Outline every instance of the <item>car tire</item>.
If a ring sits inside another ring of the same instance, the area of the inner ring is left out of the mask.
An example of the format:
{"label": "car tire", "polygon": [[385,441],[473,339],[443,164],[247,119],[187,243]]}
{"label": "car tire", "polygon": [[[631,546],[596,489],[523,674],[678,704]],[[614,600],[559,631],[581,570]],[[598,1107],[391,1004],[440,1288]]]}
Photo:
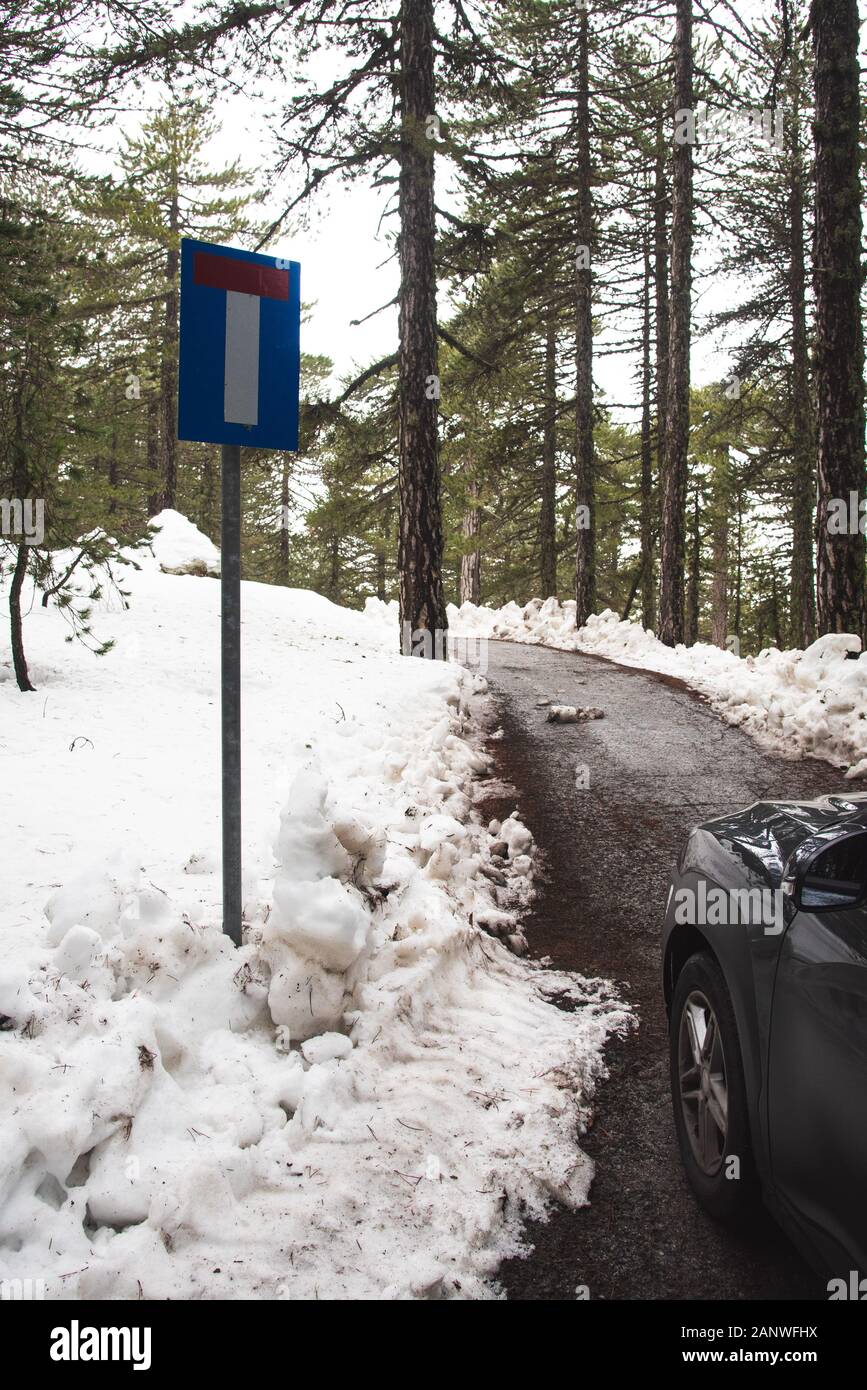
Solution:
{"label": "car tire", "polygon": [[738,1221],[748,1216],[756,1206],[757,1184],[752,1153],[742,1059],[734,1011],[724,977],[712,955],[699,952],[688,959],[678,977],[672,1001],[670,1029],[670,1075],[675,1128],[685,1173],[696,1197],[709,1213],[723,1221]]}

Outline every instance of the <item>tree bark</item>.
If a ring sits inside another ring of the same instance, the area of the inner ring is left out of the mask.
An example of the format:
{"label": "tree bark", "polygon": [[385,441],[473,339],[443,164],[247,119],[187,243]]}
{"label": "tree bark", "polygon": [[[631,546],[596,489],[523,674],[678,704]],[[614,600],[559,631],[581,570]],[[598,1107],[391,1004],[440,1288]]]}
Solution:
{"label": "tree bark", "polygon": [[[30,368],[22,365],[22,374],[13,387],[13,408],[14,430],[10,441],[11,481],[12,496],[23,502],[35,489],[29,466],[27,419],[28,404],[36,394],[37,384],[30,379]],[[9,597],[10,635],[14,671],[19,691],[30,692],[35,689],[30,680],[24,649],[21,604],[21,593],[27,571],[29,548],[25,539],[18,544]],[[31,356],[26,336],[22,361],[27,364]]]}
{"label": "tree bark", "polygon": [[655,361],[656,389],[657,475],[661,479],[664,472],[665,426],[665,412],[668,388],[668,359],[670,326],[668,272],[669,200],[666,171],[665,114],[661,110],[658,119],[654,182],[654,261]]}
{"label": "tree bark", "polygon": [[146,419],[146,460],[148,485],[152,490],[147,499],[147,519],[151,518],[159,512],[162,493],[159,469],[159,396],[152,391],[147,402]]}
{"label": "tree bark", "polygon": [[[434,0],[402,0],[400,11],[400,84],[401,130],[399,186],[399,501],[399,562],[401,647],[432,658],[445,653],[447,623],[442,574],[442,530],[439,461],[438,410],[439,393],[436,300],[434,181],[434,145],[426,130],[429,118],[435,114],[434,67]],[[422,631],[431,635],[421,642],[414,641],[413,634]]]}
{"label": "tree bark", "polygon": [[117,510],[117,490],[119,475],[117,443],[117,431],[114,427],[112,431],[107,473],[108,477],[109,490],[108,515],[114,515]]}
{"label": "tree bark", "polygon": [[340,587],[340,566],[339,535],[335,530],[332,534],[329,546],[329,572],[327,597],[335,604],[339,604],[341,596]]}
{"label": "tree bark", "polygon": [[651,404],[651,316],[650,293],[651,271],[649,245],[644,246],[644,268],[642,352],[641,479],[640,529],[641,539],[641,590],[642,622],[646,629],[655,629],[655,601],[653,563],[653,552],[655,509],[654,497]]}
{"label": "tree bark", "polygon": [[581,628],[594,610],[596,598],[596,536],[593,419],[592,262],[594,247],[591,178],[589,99],[589,18],[587,8],[582,8],[578,13],[577,97],[576,118],[578,149],[577,174],[577,195],[578,215],[577,238],[579,257],[576,263],[576,425],[575,445],[576,465],[576,624]]}
{"label": "tree bark", "polygon": [[[662,506],[660,552],[660,640],[671,646],[684,640],[685,506],[688,473],[692,243],[693,235],[693,149],[687,138],[680,143],[675,139],[673,158],[670,319],[665,432],[665,463],[662,484]],[[694,111],[692,52],[692,0],[676,0],[675,75],[675,111]]]}
{"label": "tree bark", "polygon": [[861,203],[859,132],[859,20],[857,0],[823,0],[811,7],[815,70],[815,147],[816,215],[814,275],[816,302],[816,367],[819,499],[817,563],[818,624],[821,632],[849,632],[865,637],[865,535],[829,532],[829,503],[838,498],[848,503],[851,493],[864,497],[863,336],[860,305]]}
{"label": "tree bark", "polygon": [[539,530],[540,587],[543,598],[557,595],[556,514],[556,435],[557,413],[556,352],[556,327],[553,313],[547,319],[546,330],[544,380],[544,417],[542,451],[541,500]]}
{"label": "tree bark", "polygon": [[712,601],[712,643],[721,649],[725,649],[728,633],[728,540],[726,523],[724,521],[714,534]]}
{"label": "tree bark", "polygon": [[713,572],[711,596],[712,643],[721,649],[725,649],[728,635],[729,583],[729,500],[727,487],[722,485],[722,463],[718,461],[714,470],[713,507],[713,527],[712,558]]}
{"label": "tree bark", "polygon": [[633,575],[628,596],[620,620],[625,621],[629,617],[642,577],[642,573],[644,566],[644,558],[640,557]]}
{"label": "tree bark", "polygon": [[204,451],[201,473],[200,488],[200,528],[207,535],[213,538],[214,534],[214,469],[210,449]]}
{"label": "tree bark", "polygon": [[10,630],[14,672],[19,690],[23,692],[32,692],[35,688],[30,681],[23,643],[23,629],[21,607],[21,593],[27,569],[28,553],[29,547],[22,542],[18,545],[16,562],[11,583],[9,600]]}
{"label": "tree bark", "polygon": [[694,645],[698,639],[700,596],[701,550],[700,509],[699,491],[696,486],[694,498],[690,559],[690,566],[687,595],[686,614],[685,641],[688,646]]}
{"label": "tree bark", "polygon": [[381,501],[378,508],[379,530],[379,538],[377,544],[375,568],[377,598],[384,602],[386,601],[387,580],[387,559],[390,549],[391,513],[390,503]]}
{"label": "tree bark", "polygon": [[178,295],[177,281],[179,262],[179,253],[176,240],[179,222],[179,212],[177,188],[177,176],[173,171],[174,185],[170,207],[169,224],[172,240],[166,255],[165,267],[166,289],[160,380],[160,401],[159,408],[160,430],[160,510],[176,507],[177,475],[176,444],[177,420],[177,373]]}
{"label": "tree bark", "polygon": [[741,638],[742,616],[743,570],[743,493],[739,488],[736,495],[736,533],[735,577],[734,628],[734,635],[739,643]]}
{"label": "tree bark", "polygon": [[[481,562],[480,549],[477,544],[472,550],[463,552],[461,563],[460,584],[461,603],[468,602],[479,605],[481,596]],[[481,528],[481,510],[475,503],[465,513],[463,521],[463,534],[465,541],[479,536]],[[478,492],[476,485],[470,485],[470,497],[473,504],[477,500]]]}
{"label": "tree bark", "polygon": [[793,476],[792,517],[793,540],[790,607],[791,641],[794,646],[807,648],[816,638],[816,606],[813,556],[815,491],[814,455],[815,425],[810,390],[810,373],[806,307],[806,277],[804,239],[804,173],[802,143],[802,127],[798,102],[800,89],[798,69],[799,56],[796,48],[793,58],[788,117],[788,181],[789,260],[788,279],[792,333],[792,454]]}

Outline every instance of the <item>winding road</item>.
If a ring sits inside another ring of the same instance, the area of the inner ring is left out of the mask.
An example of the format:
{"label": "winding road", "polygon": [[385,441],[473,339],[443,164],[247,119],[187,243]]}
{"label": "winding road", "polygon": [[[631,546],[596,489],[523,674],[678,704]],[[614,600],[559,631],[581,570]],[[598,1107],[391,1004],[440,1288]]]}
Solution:
{"label": "winding road", "polygon": [[[609,1079],[598,1088],[593,1125],[580,1141],[597,1165],[588,1207],[574,1213],[559,1208],[548,1223],[531,1224],[532,1255],[505,1263],[499,1275],[511,1299],[574,1300],[577,1285],[586,1285],[591,1299],[802,1299],[826,1297],[826,1291],[768,1216],[740,1234],[719,1226],[695,1204],[682,1174],[672,1127],[668,1083],[666,1022],[660,988],[659,945],[670,867],[694,824],[759,799],[810,798],[843,787],[843,774],[825,763],[788,760],[765,752],[740,731],[724,724],[700,698],[673,679],[613,664],[598,657],[494,641],[488,647],[488,679],[505,737],[490,742],[499,777],[516,790],[518,810],[544,853],[547,876],[525,925],[532,954],[551,957],[554,966],[612,978],[640,1015],[639,1031],[608,1046]],[[544,701],[602,707],[604,719],[582,724],[547,724]],[[487,801],[485,812],[499,816],[515,808],[515,796]]]}

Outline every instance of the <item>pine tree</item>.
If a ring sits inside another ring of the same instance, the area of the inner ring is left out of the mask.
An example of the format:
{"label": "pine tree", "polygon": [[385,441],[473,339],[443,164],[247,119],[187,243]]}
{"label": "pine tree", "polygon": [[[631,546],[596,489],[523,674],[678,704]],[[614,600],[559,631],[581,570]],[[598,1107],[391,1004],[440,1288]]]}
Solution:
{"label": "pine tree", "polygon": [[684,640],[684,581],[685,559],[684,513],[688,472],[692,254],[693,228],[693,149],[688,122],[694,118],[692,31],[692,0],[676,0],[675,75],[674,103],[675,107],[670,286],[670,327],[667,360],[667,397],[665,407],[665,434],[660,556],[660,640],[672,646]]}
{"label": "pine tree", "polygon": [[454,82],[471,72],[478,61],[495,66],[495,56],[461,4],[449,5],[454,28],[447,34],[436,27],[433,0],[401,0],[394,22],[384,20],[375,7],[365,5],[357,15],[334,4],[307,4],[294,7],[302,60],[324,44],[348,57],[349,63],[328,87],[312,86],[290,102],[282,141],[282,172],[301,161],[306,174],[302,188],[271,231],[275,231],[292,209],[334,174],[372,170],[378,180],[394,179],[389,169],[397,164],[399,230],[396,244],[401,273],[399,296],[399,545],[401,645],[416,631],[425,635],[412,648],[418,655],[437,656],[444,652],[447,618],[443,595],[443,547],[439,461],[439,414],[438,331],[436,313],[434,168],[437,141],[444,133],[434,104],[438,71],[447,71]]}
{"label": "pine tree", "polygon": [[810,13],[815,60],[816,233],[814,270],[816,303],[816,360],[819,500],[817,565],[818,619],[820,632],[851,632],[863,638],[865,634],[865,538],[862,531],[838,532],[831,527],[832,503],[865,496],[863,382],[864,356],[861,310],[861,194],[860,161],[859,20],[857,0],[814,0]]}

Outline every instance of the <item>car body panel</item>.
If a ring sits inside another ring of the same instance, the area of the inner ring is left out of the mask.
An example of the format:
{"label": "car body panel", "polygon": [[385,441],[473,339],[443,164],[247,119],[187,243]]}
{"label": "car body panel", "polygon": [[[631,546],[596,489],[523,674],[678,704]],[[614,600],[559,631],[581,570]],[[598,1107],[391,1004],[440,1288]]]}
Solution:
{"label": "car body panel", "polygon": [[[734,1008],[742,1054],[754,1158],[766,1198],[777,1216],[819,1268],[839,1274],[843,1260],[867,1273],[867,1201],[863,1198],[867,1170],[867,910],[864,906],[826,911],[795,910],[789,883],[791,865],[821,846],[855,831],[867,830],[867,794],[843,795],[807,802],[759,802],[739,812],[705,823],[691,834],[672,879],[663,933],[663,988],[668,1011],[678,971],[695,949],[710,949],[721,967]],[[736,909],[720,920],[683,921],[683,902],[708,898],[715,888],[732,898],[767,891],[775,911],[759,920],[739,920]]]}
{"label": "car body panel", "polygon": [[825,1230],[833,1242],[847,1252],[851,1267],[867,1272],[867,981],[867,913],[861,908],[813,914],[800,911],[793,919],[782,945],[774,990],[772,1031],[768,1073],[768,1121],[772,1180],[777,1189],[807,1220]]}

